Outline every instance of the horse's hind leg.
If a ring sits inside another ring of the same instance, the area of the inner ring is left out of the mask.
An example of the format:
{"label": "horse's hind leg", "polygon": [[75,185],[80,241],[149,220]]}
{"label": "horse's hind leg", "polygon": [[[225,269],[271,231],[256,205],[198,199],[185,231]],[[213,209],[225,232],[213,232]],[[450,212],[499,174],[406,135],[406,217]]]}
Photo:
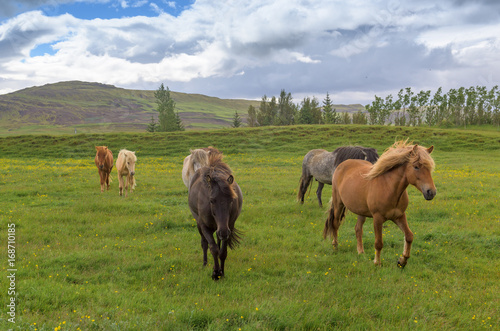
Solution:
{"label": "horse's hind leg", "polygon": [[201,236],[201,245],[203,253],[203,266],[206,266],[208,261],[207,257],[208,245],[209,247],[208,242],[204,236],[199,226],[198,225],[198,229]]}
{"label": "horse's hind leg", "polygon": [[320,208],[321,207],[323,206],[321,197],[322,195],[322,190],[324,186],[324,183],[318,181],[318,187],[316,193]]}
{"label": "horse's hind leg", "polygon": [[366,218],[367,217],[362,216],[358,216],[357,221],[355,228],[356,235],[357,241],[357,248],[358,254],[360,254],[364,253],[363,240],[362,242],[363,230],[363,226],[365,222]]}

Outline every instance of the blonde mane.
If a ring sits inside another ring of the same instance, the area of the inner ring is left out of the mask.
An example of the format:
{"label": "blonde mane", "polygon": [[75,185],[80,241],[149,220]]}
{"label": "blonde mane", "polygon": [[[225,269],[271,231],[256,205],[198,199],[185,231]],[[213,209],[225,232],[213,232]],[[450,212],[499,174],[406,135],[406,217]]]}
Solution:
{"label": "blonde mane", "polygon": [[434,160],[432,158],[426,148],[409,143],[408,139],[396,142],[383,153],[375,164],[371,168],[369,172],[364,177],[367,179],[373,179],[387,172],[392,169],[403,165],[409,162],[412,164],[417,164],[430,170],[433,171],[435,166]]}

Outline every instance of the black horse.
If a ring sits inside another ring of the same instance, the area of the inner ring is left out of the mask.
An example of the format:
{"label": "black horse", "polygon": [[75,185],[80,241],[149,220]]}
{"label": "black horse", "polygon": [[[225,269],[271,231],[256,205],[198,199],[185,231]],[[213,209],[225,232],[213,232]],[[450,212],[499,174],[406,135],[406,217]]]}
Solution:
{"label": "black horse", "polygon": [[[207,265],[207,249],[209,247],[214,259],[214,263],[212,279],[217,280],[224,276],[224,270],[225,260],[227,256],[227,247],[233,249],[239,244],[240,238],[240,232],[234,228],[235,222],[241,212],[242,206],[242,193],[240,188],[234,179],[232,172],[228,165],[222,161],[222,154],[210,154],[208,165],[197,170],[192,178],[189,190],[189,206],[193,216],[196,220],[198,229],[201,236],[201,244],[203,251],[203,265]],[[212,235],[216,232],[217,240],[217,244]]]}
{"label": "black horse", "polygon": [[300,181],[297,198],[302,204],[304,201],[304,197],[308,188],[312,183],[311,179],[314,177],[318,182],[317,196],[320,207],[322,205],[321,195],[324,184],[332,185],[332,179],[334,171],[339,164],[348,159],[359,159],[366,160],[372,163],[377,161],[379,156],[377,152],[374,148],[368,148],[360,146],[345,146],[335,149],[333,152],[329,152],[323,149],[315,149],[310,151],[305,155],[302,166],[302,174]]}

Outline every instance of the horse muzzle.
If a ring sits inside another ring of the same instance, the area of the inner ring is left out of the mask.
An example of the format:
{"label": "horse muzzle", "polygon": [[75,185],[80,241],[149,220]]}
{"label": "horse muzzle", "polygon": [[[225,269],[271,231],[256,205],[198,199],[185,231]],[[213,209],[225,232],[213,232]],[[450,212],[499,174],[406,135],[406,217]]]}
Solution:
{"label": "horse muzzle", "polygon": [[428,201],[433,199],[437,193],[437,190],[435,189],[426,189],[428,190],[423,190],[423,192],[422,192],[425,199],[428,200]]}
{"label": "horse muzzle", "polygon": [[217,230],[216,232],[217,236],[220,240],[225,241],[229,240],[231,234],[231,230],[229,229],[224,229],[220,230]]}
{"label": "horse muzzle", "polygon": [[102,170],[104,166],[105,165],[99,165],[99,169],[101,169]]}
{"label": "horse muzzle", "polygon": [[131,174],[129,175],[134,176],[135,175],[135,171],[133,171],[129,173]]}

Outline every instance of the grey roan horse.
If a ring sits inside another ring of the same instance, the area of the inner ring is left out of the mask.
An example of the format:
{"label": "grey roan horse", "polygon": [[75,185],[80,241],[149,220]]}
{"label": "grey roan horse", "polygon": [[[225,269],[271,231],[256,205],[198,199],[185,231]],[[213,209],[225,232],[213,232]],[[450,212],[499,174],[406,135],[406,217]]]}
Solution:
{"label": "grey roan horse", "polygon": [[304,202],[304,197],[310,184],[312,187],[312,178],[314,177],[318,182],[318,188],[316,192],[319,205],[322,206],[321,194],[324,184],[332,185],[332,179],[334,171],[339,164],[348,159],[360,159],[375,163],[379,157],[377,151],[373,148],[368,148],[360,146],[344,146],[336,149],[332,152],[329,152],[323,149],[315,149],[310,151],[305,155],[302,166],[302,174],[299,186],[297,199],[302,203]]}
{"label": "grey roan horse", "polygon": [[[189,194],[189,206],[193,216],[196,219],[198,230],[201,236],[201,244],[203,251],[203,265],[207,265],[207,251],[209,247],[214,260],[212,279],[217,280],[224,276],[224,268],[228,245],[232,249],[238,245],[240,240],[239,231],[234,228],[235,222],[241,212],[242,206],[242,191],[234,179],[232,172],[228,165],[222,161],[222,154],[210,154],[208,165],[201,168],[196,171],[190,183]],[[217,244],[212,236],[215,231],[217,238]]]}

